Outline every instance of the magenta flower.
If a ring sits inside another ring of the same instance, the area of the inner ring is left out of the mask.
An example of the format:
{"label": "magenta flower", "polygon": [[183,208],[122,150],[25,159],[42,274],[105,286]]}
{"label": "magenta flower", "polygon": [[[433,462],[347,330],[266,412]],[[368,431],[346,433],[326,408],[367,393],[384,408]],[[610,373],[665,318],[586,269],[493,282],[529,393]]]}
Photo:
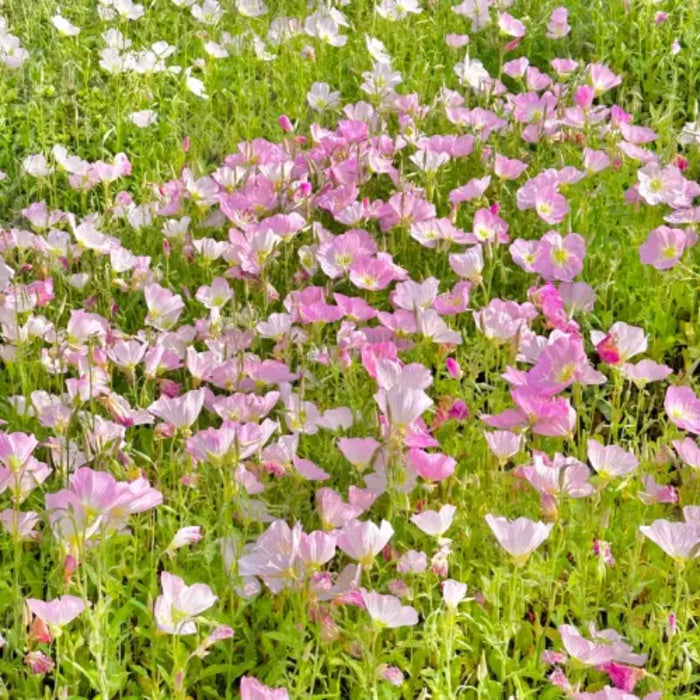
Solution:
{"label": "magenta flower", "polygon": [[47,624],[53,627],[62,627],[66,625],[81,614],[85,608],[85,602],[80,598],[70,595],[65,595],[47,602],[37,599],[31,598],[27,600],[27,604],[33,614]]}
{"label": "magenta flower", "polygon": [[697,524],[690,522],[673,522],[663,519],[658,519],[648,526],[639,526],[642,534],[660,547],[664,552],[675,560],[681,562],[686,562],[700,556],[700,528]]}
{"label": "magenta flower", "polygon": [[169,634],[182,635],[194,634],[197,629],[194,618],[214,605],[217,599],[208,585],[200,583],[188,587],[180,577],[164,571],[161,574],[161,584],[163,592],[157,599],[155,603],[154,612],[158,629]]}
{"label": "magenta flower", "polygon": [[639,247],[640,259],[643,264],[651,265],[659,270],[665,270],[674,267],[678,262],[683,254],[688,243],[688,237],[682,229],[661,226],[651,231],[646,241]]}
{"label": "magenta flower", "polygon": [[501,545],[514,559],[516,566],[524,565],[532,552],[544,542],[550,534],[553,524],[547,524],[540,522],[536,522],[524,517],[511,521],[504,517],[487,514],[484,518]]}
{"label": "magenta flower", "polygon": [[241,700],[289,700],[289,695],[287,690],[283,688],[273,688],[263,684],[255,678],[250,676],[244,676],[241,680],[240,688],[241,694]]}
{"label": "magenta flower", "polygon": [[410,606],[403,606],[400,600],[394,596],[390,595],[384,595],[362,589],[361,594],[363,603],[372,620],[382,627],[392,629],[404,626],[413,626],[418,624],[418,615],[415,609]]}
{"label": "magenta flower", "polygon": [[696,435],[700,435],[700,400],[689,386],[672,386],[667,389],[664,402],[664,407],[667,415],[672,422],[678,427]]}

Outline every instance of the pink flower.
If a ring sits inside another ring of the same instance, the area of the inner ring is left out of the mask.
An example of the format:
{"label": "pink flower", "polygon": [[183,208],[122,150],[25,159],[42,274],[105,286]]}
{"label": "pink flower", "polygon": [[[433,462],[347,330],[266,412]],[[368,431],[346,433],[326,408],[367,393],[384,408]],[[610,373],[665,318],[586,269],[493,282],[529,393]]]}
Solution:
{"label": "pink flower", "polygon": [[500,178],[508,180],[515,180],[525,171],[528,166],[527,163],[517,159],[509,159],[496,153],[494,164],[494,173]]}
{"label": "pink flower", "polygon": [[663,519],[657,519],[649,526],[639,526],[642,534],[660,547],[667,554],[674,559],[682,562],[692,560],[700,555],[700,528],[697,524],[685,522],[673,522]]}
{"label": "pink flower", "polygon": [[512,37],[519,38],[524,37],[526,32],[525,25],[519,20],[518,20],[507,13],[503,12],[499,14],[498,23],[501,32]]}
{"label": "pink flower", "polygon": [[537,189],[534,201],[534,207],[539,217],[551,225],[559,223],[563,221],[569,211],[568,203],[565,197],[558,192],[552,187],[544,187]]}
{"label": "pink flower", "polygon": [[200,526],[186,526],[177,531],[167,549],[169,553],[173,552],[181,547],[197,543],[202,539],[201,528]]}
{"label": "pink flower", "polygon": [[551,14],[547,27],[547,32],[546,36],[551,39],[557,39],[562,38],[568,34],[571,28],[568,22],[568,12],[566,8],[561,6],[554,9]]}
{"label": "pink flower", "polygon": [[289,695],[287,690],[283,688],[272,688],[263,684],[255,678],[250,676],[244,676],[241,680],[240,686],[241,696],[241,700],[289,700]]}
{"label": "pink flower", "polygon": [[429,453],[423,450],[416,448],[412,448],[409,452],[407,460],[408,464],[414,469],[417,474],[427,481],[434,482],[442,481],[452,475],[456,465],[456,461],[452,458],[441,453]]}
{"label": "pink flower", "polygon": [[532,267],[534,271],[540,274],[547,281],[557,280],[567,282],[571,282],[575,276],[579,274],[583,268],[583,261],[586,251],[586,246],[584,238],[576,233],[571,233],[563,237],[555,231],[549,231],[540,240]]}
{"label": "pink flower", "polygon": [[381,664],[377,667],[376,674],[377,672],[377,677],[389,682],[396,687],[401,687],[405,679],[403,672],[397,666],[389,666],[385,664]]}
{"label": "pink flower", "polygon": [[27,604],[33,614],[47,624],[53,627],[62,627],[69,623],[83,612],[85,608],[85,602],[80,598],[70,595],[65,595],[47,602],[33,598],[27,599]]}
{"label": "pink flower", "polygon": [[672,386],[667,389],[664,402],[664,407],[667,415],[672,422],[678,427],[696,435],[700,435],[700,400],[689,386]]}
{"label": "pink flower", "polygon": [[390,595],[383,595],[362,589],[361,594],[364,605],[371,618],[380,626],[392,629],[404,626],[413,626],[418,624],[418,615],[415,609],[410,606],[403,606],[398,598]]}
{"label": "pink flower", "polygon": [[194,618],[214,605],[217,599],[208,585],[202,583],[186,586],[183,580],[177,576],[164,571],[161,574],[161,582],[163,593],[157,598],[154,609],[154,613],[159,630],[169,634],[184,635],[194,634],[197,629]]}
{"label": "pink flower", "polygon": [[632,693],[635,687],[640,680],[646,676],[646,670],[611,662],[599,665],[596,669],[607,673],[616,688],[627,693]]}
{"label": "pink flower", "polygon": [[24,658],[24,663],[29,666],[32,673],[38,675],[42,675],[50,672],[55,666],[55,662],[42,651],[29,651]]}
{"label": "pink flower", "polygon": [[693,438],[688,437],[681,440],[674,440],[673,445],[676,451],[683,462],[692,468],[700,470],[700,448]]}
{"label": "pink flower", "polygon": [[511,340],[516,336],[522,327],[527,326],[532,319],[538,314],[533,304],[527,303],[520,305],[512,301],[503,301],[499,299],[492,299],[487,306],[474,313],[474,318],[477,328],[483,332],[487,338],[500,342]]}
{"label": "pink flower", "polygon": [[635,355],[645,352],[648,344],[646,335],[643,329],[635,326],[631,326],[623,322],[616,322],[610,328],[607,334],[599,331],[591,331],[591,339],[599,355],[605,363],[618,365],[625,362]]}
{"label": "pink flower", "polygon": [[602,64],[593,63],[588,66],[588,78],[591,84],[594,88],[597,96],[620,84],[622,81],[621,77],[616,75],[606,66]]}
{"label": "pink flower", "polygon": [[541,522],[536,522],[524,517],[511,521],[503,517],[488,514],[484,517],[502,547],[513,557],[517,566],[524,565],[531,553],[545,541],[550,534],[553,524],[545,524]]}
{"label": "pink flower", "polygon": [[620,477],[631,473],[638,467],[639,461],[633,454],[616,445],[603,446],[597,440],[589,439],[587,444],[588,452],[588,458],[595,471],[606,478]]}
{"label": "pink flower", "polygon": [[395,533],[389,521],[383,520],[378,528],[372,521],[351,520],[342,528],[337,540],[337,546],[350,557],[360,563],[365,570],[371,568],[374,558],[386,545]]}
{"label": "pink flower", "polygon": [[588,666],[596,666],[611,662],[615,656],[615,650],[610,644],[598,644],[592,641],[585,639],[576,628],[570,625],[559,625],[559,632],[564,646],[569,655],[581,664]]}
{"label": "pink flower", "polygon": [[378,452],[380,445],[377,441],[372,438],[341,438],[338,442],[338,448],[347,460],[361,471],[370,466]]}
{"label": "pink flower", "polygon": [[665,270],[674,267],[678,262],[683,254],[688,242],[687,234],[681,229],[661,226],[651,231],[646,241],[639,247],[640,259],[643,264],[651,265],[659,270]]}
{"label": "pink flower", "polygon": [[646,491],[640,492],[640,498],[645,504],[650,505],[657,503],[669,503],[673,504],[678,502],[678,494],[674,486],[658,484],[652,476],[648,475],[641,478]]}

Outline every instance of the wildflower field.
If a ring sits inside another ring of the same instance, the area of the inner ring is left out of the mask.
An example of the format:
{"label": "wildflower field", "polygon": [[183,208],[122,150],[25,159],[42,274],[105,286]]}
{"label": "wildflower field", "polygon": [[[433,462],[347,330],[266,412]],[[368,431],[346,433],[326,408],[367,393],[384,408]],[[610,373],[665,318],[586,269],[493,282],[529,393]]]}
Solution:
{"label": "wildflower field", "polygon": [[700,697],[700,245],[700,11],[695,0],[223,0],[2,0],[0,15],[0,699],[294,699],[655,699]]}

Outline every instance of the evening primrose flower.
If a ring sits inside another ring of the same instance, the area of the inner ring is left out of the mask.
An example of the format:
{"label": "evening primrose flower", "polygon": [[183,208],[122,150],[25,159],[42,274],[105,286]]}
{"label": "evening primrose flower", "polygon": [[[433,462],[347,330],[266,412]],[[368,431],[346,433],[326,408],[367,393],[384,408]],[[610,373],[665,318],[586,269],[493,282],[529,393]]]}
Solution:
{"label": "evening primrose flower", "polygon": [[487,523],[501,545],[514,559],[516,566],[521,566],[525,564],[531,553],[545,541],[549,535],[554,523],[547,524],[540,522],[536,522],[524,517],[511,521],[503,517],[488,514],[485,518]]}
{"label": "evening primrose flower", "polygon": [[182,635],[194,634],[197,629],[195,618],[199,615],[213,606],[217,599],[208,585],[201,583],[187,586],[181,577],[162,571],[161,578],[162,593],[155,602],[154,613],[158,629],[169,634]]}

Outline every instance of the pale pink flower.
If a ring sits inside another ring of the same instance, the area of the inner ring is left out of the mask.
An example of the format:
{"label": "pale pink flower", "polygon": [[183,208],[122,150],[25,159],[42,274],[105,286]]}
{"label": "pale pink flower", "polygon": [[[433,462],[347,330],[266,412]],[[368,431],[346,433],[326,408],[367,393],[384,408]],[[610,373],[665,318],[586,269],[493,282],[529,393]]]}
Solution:
{"label": "pale pink flower", "polygon": [[659,270],[665,270],[674,267],[680,260],[688,244],[688,237],[682,229],[661,226],[651,231],[645,242],[639,248],[641,262],[654,267]]}
{"label": "pale pink flower", "polygon": [[467,585],[452,579],[448,579],[441,584],[442,588],[443,599],[448,610],[454,612],[458,606],[465,598],[467,590]]}
{"label": "pale pink flower", "polygon": [[678,502],[678,494],[675,488],[669,485],[664,485],[657,483],[651,475],[647,475],[642,478],[642,482],[645,490],[639,494],[640,498],[645,504],[650,505],[657,503],[668,503],[672,504]]}
{"label": "pale pink flower", "polygon": [[640,531],[649,539],[660,547],[664,552],[677,561],[689,561],[700,555],[700,528],[697,524],[688,522],[673,522],[663,519],[658,519],[648,526],[640,526]]}
{"label": "pale pink flower", "polygon": [[497,153],[495,156],[494,165],[494,173],[500,178],[508,180],[516,180],[528,167],[527,163],[517,159],[509,159]]}
{"label": "pale pink flower", "polygon": [[511,521],[504,517],[487,514],[484,518],[503,548],[513,557],[517,566],[524,565],[531,553],[547,539],[554,523],[545,524],[541,522],[536,522],[524,517]]}
{"label": "pale pink flower", "polygon": [[163,592],[155,602],[154,613],[158,627],[162,631],[169,634],[184,635],[194,634],[197,629],[195,621],[196,617],[214,605],[217,599],[208,585],[200,583],[188,587],[180,577],[164,571],[161,574],[161,583]]}
{"label": "pale pink flower", "polygon": [[651,382],[661,381],[671,375],[673,371],[670,367],[660,364],[648,359],[644,359],[635,364],[627,363],[622,363],[619,367],[620,374],[640,388]]}
{"label": "pale pink flower", "polygon": [[147,286],[144,291],[147,306],[149,312],[146,318],[146,323],[162,331],[169,330],[177,321],[184,307],[184,303],[181,296],[173,294],[171,291],[155,283]]}
{"label": "pale pink flower", "polygon": [[201,528],[200,526],[186,526],[177,531],[167,548],[170,553],[184,546],[197,543],[202,539]]}
{"label": "pale pink flower", "polygon": [[588,454],[588,458],[591,464],[598,474],[600,474],[606,478],[614,478],[628,475],[638,467],[639,461],[635,455],[616,445],[604,446],[599,442],[590,438],[587,443]]}
{"label": "pale pink flower", "polygon": [[700,470],[700,447],[698,447],[697,442],[692,438],[688,437],[681,440],[674,440],[673,445],[680,458],[682,459],[684,463],[694,469]]}
{"label": "pale pink flower", "polygon": [[502,466],[506,464],[509,459],[521,451],[523,444],[523,435],[514,433],[509,431],[496,431],[492,432],[484,432],[484,436],[491,451]]}
{"label": "pale pink flower", "polygon": [[588,78],[590,83],[593,87],[597,96],[616,86],[622,82],[622,78],[614,73],[606,66],[602,64],[593,63],[588,66]]}
{"label": "pale pink flower", "polygon": [[591,331],[591,340],[602,360],[607,363],[618,365],[627,361],[632,357],[647,350],[648,343],[646,335],[642,328],[629,325],[623,322],[616,322],[610,328],[607,334],[599,331]]}
{"label": "pale pink flower", "polygon": [[447,504],[442,506],[439,511],[427,510],[411,516],[410,520],[414,524],[423,532],[428,535],[441,539],[444,534],[450,527],[457,509],[454,505]]}
{"label": "pale pink flower", "polygon": [[27,604],[33,614],[47,624],[54,627],[62,627],[69,623],[83,612],[85,608],[85,602],[80,598],[70,595],[65,595],[47,602],[33,598],[27,599]]}
{"label": "pale pink flower", "polygon": [[672,386],[667,389],[664,402],[664,407],[667,415],[672,422],[678,427],[696,435],[700,435],[700,400],[689,386]]}
{"label": "pale pink flower", "polygon": [[554,9],[551,14],[547,27],[547,32],[546,36],[551,39],[557,39],[562,38],[570,32],[571,28],[568,22],[568,10],[564,7],[561,6]]}
{"label": "pale pink flower", "polygon": [[344,525],[337,539],[337,546],[350,557],[360,563],[364,569],[370,569],[376,556],[386,545],[395,533],[389,521],[383,520],[378,528],[372,521],[352,520]]}
{"label": "pale pink flower", "polygon": [[190,391],[176,398],[169,398],[166,396],[162,396],[148,407],[148,411],[155,416],[160,418],[173,427],[181,429],[185,429],[190,428],[197,419],[204,404],[205,396],[204,388]]}
{"label": "pale pink flower", "polygon": [[520,38],[524,37],[526,32],[525,25],[519,20],[507,13],[503,12],[498,15],[498,25],[502,33],[515,38]]}
{"label": "pale pink flower", "polygon": [[394,596],[388,595],[383,595],[362,589],[361,594],[364,605],[371,618],[380,626],[392,629],[404,626],[412,626],[418,624],[418,615],[415,609],[410,606],[403,606],[400,600]]}

